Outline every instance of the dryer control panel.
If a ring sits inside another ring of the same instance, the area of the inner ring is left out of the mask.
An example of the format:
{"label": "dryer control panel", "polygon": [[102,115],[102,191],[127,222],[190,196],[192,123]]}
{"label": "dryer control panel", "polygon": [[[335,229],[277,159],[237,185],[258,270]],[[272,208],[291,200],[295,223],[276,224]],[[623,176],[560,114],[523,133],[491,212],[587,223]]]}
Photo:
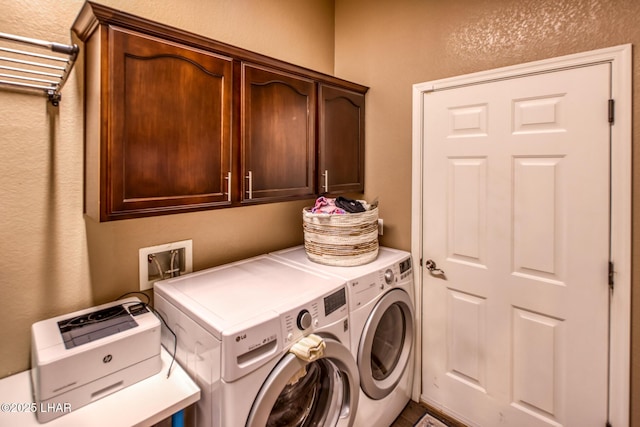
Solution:
{"label": "dryer control panel", "polygon": [[404,279],[409,276],[412,272],[412,268],[411,257],[409,257],[399,263],[398,265],[401,276],[401,280]]}
{"label": "dryer control panel", "polygon": [[351,280],[348,284],[350,291],[350,306],[352,311],[356,310],[367,304],[371,301],[377,298],[377,296],[393,287],[398,286],[398,284],[413,280],[411,256],[409,256],[401,261],[363,276],[357,279]]}

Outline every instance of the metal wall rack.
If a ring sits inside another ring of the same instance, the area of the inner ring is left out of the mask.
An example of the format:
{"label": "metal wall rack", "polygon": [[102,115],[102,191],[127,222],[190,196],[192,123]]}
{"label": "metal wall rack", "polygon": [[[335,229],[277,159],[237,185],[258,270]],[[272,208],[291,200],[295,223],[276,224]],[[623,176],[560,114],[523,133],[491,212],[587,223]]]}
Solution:
{"label": "metal wall rack", "polygon": [[[0,41],[9,42],[8,46],[0,45],[0,85],[43,91],[53,105],[58,107],[61,97],[60,92],[77,58],[79,47],[75,44],[67,45],[14,35],[0,32]],[[46,55],[41,53],[13,48],[13,44],[22,44],[32,46],[38,49],[46,49],[58,55]]]}

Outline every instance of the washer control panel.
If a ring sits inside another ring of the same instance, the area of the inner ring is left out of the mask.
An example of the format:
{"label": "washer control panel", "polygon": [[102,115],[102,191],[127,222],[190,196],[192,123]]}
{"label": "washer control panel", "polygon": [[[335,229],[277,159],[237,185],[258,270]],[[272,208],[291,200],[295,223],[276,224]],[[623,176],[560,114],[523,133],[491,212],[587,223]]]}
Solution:
{"label": "washer control panel", "polygon": [[337,290],[303,305],[293,309],[283,314],[281,318],[285,344],[296,341],[302,337],[314,332],[316,329],[321,328],[336,322],[348,315],[348,308],[346,287],[343,286]]}
{"label": "washer control panel", "polygon": [[298,313],[297,320],[296,324],[298,328],[298,329],[303,331],[307,329],[311,326],[312,322],[312,317],[309,311],[305,309],[304,309]]}

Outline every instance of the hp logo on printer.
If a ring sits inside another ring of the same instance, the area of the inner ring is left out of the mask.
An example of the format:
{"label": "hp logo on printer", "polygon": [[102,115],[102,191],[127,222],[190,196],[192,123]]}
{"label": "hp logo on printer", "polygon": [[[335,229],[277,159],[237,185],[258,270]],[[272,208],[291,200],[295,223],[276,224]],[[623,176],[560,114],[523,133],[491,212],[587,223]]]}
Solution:
{"label": "hp logo on printer", "polygon": [[109,354],[105,356],[104,356],[102,360],[103,360],[103,364],[104,362],[105,364],[111,362],[112,358],[112,356],[113,355]]}

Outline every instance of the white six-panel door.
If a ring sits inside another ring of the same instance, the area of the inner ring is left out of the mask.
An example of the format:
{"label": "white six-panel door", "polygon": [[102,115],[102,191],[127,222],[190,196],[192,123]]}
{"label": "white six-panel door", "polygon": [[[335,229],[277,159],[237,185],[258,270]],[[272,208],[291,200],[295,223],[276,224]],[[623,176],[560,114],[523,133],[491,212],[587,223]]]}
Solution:
{"label": "white six-panel door", "polygon": [[610,256],[610,125],[607,118],[611,84],[610,63],[601,64],[423,93],[422,257],[443,271],[422,274],[422,399],[475,426],[604,426],[607,420],[609,303],[608,268]]}

